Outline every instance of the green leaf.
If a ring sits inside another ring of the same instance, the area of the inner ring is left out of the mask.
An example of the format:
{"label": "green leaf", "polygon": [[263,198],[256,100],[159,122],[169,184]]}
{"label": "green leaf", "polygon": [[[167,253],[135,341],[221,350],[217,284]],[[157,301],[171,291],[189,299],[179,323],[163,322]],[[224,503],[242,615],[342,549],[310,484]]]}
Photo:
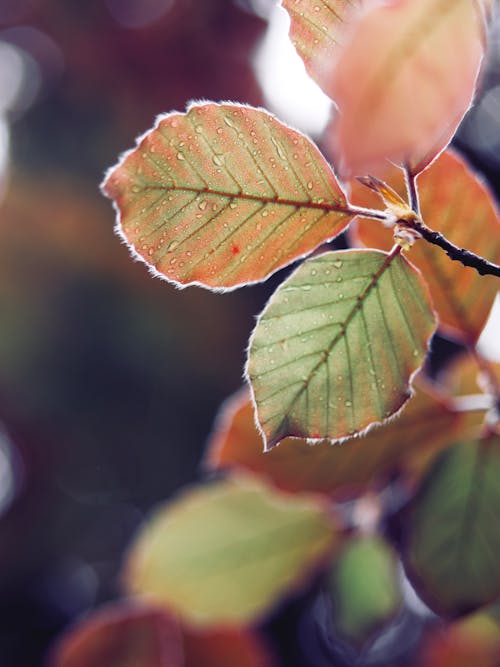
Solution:
{"label": "green leaf", "polygon": [[230,480],[192,489],[157,512],[140,534],[129,555],[126,578],[130,592],[146,596],[176,611],[183,619],[202,625],[251,623],[270,610],[275,603],[303,580],[330,553],[335,540],[335,525],[325,507],[309,497],[283,495],[248,477],[235,477]]}
{"label": "green leaf", "polygon": [[490,602],[500,594],[500,531],[497,526],[500,513],[500,436],[481,441],[463,442],[444,452],[428,474],[416,498],[409,518],[406,560],[410,577],[423,598],[431,608],[442,614],[455,615],[468,612]]}
{"label": "green leaf", "polygon": [[344,229],[351,217],[346,211],[345,197],[328,164],[317,149],[306,137],[282,124],[265,111],[243,105],[191,104],[186,114],[174,113],[160,117],[153,129],[140,139],[137,147],[125,155],[107,177],[102,190],[115,201],[118,213],[117,229],[136,255],[164,278],[181,285],[197,284],[213,288],[228,288],[263,280],[278,269],[309,252]]}
{"label": "green leaf", "polygon": [[334,605],[334,620],[336,628],[340,635],[354,644],[363,645],[396,614],[401,605],[402,597],[397,575],[397,560],[393,551],[383,539],[373,536],[354,537],[345,545],[334,564],[330,580],[330,591]]}
{"label": "green leaf", "polygon": [[425,285],[416,271],[397,251],[389,254],[377,251],[343,251],[324,254],[303,264],[274,294],[260,317],[251,339],[247,373],[251,383],[259,421],[268,450],[286,436],[338,440],[359,434],[375,423],[382,422],[396,413],[410,397],[409,381],[421,364],[436,324]]}

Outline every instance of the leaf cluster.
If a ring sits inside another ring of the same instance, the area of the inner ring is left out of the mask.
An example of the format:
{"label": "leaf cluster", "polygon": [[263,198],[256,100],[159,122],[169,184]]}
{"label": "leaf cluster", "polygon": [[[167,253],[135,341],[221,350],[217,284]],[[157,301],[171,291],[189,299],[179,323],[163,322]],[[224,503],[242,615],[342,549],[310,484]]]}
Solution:
{"label": "leaf cluster", "polygon": [[[362,0],[282,0],[291,21],[290,36],[308,71],[339,108],[323,137],[336,171],[311,141],[264,110],[236,104],[192,103],[185,113],[164,114],[107,175],[102,189],[116,204],[118,233],[153,273],[180,287],[196,285],[221,292],[261,281],[293,262],[300,263],[270,298],[250,338],[245,374],[247,386],[223,406],[206,449],[205,470],[228,473],[209,484],[194,487],[156,512],[133,543],[122,575],[126,590],[136,601],[102,613],[67,637],[53,659],[58,667],[98,664],[105,654],[111,667],[126,665],[136,650],[143,665],[186,665],[230,664],[235,651],[248,657],[248,666],[274,664],[274,658],[254,629],[287,594],[310,583],[319,572],[337,646],[347,646],[353,662],[375,650],[378,638],[412,612],[401,578],[408,578],[426,606],[449,622],[428,632],[417,652],[418,665],[455,665],[466,656],[493,667],[500,657],[500,631],[494,606],[500,595],[500,535],[496,518],[500,510],[499,368],[484,357],[477,344],[498,290],[500,251],[499,217],[492,196],[465,161],[447,147],[473,99],[485,50],[492,3],[481,0]],[[464,354],[436,380],[421,370],[436,330],[460,342]],[[381,527],[395,511],[403,526],[403,540],[390,542]],[[330,241],[347,230],[352,248],[331,251]],[[126,652],[115,638],[124,634],[137,638]]]}

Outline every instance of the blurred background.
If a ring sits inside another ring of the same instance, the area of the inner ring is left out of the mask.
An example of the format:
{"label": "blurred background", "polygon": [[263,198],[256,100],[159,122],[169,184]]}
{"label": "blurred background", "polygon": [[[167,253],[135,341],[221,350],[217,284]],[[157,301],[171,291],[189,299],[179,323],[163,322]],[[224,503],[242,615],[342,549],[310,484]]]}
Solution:
{"label": "blurred background", "polygon": [[[287,122],[317,138],[332,112],[328,101],[307,76],[287,37],[287,18],[271,0],[0,0],[0,667],[31,667],[40,664],[50,643],[75,616],[118,593],[117,573],[124,549],[149,508],[199,476],[199,460],[216,411],[222,400],[241,385],[245,346],[256,315],[280,279],[222,296],[194,288],[181,291],[148,275],[145,265],[134,263],[113,233],[114,213],[98,191],[104,173],[162,111],[183,110],[190,99],[231,100],[265,106]],[[496,189],[500,186],[500,30],[494,26],[479,101],[462,126],[456,142]]]}

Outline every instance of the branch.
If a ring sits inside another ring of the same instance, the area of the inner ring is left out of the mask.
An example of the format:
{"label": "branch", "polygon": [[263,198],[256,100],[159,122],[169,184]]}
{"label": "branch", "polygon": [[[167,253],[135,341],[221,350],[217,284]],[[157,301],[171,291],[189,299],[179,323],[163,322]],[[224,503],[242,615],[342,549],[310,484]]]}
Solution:
{"label": "branch", "polygon": [[452,260],[461,262],[465,266],[473,268],[481,275],[492,275],[500,277],[500,266],[496,265],[477,255],[463,248],[456,246],[447,239],[440,233],[432,230],[425,225],[421,218],[418,188],[416,182],[416,177],[412,172],[409,166],[405,164],[404,169],[405,179],[410,205],[417,218],[409,217],[403,224],[418,232],[426,241],[443,249],[450,258]]}
{"label": "branch", "polygon": [[468,250],[456,246],[444,237],[441,233],[429,229],[421,220],[415,219],[404,221],[404,224],[418,232],[426,241],[443,249],[452,260],[461,262],[465,266],[473,268],[481,275],[492,275],[500,278],[500,266],[492,263]]}
{"label": "branch", "polygon": [[418,189],[416,182],[416,176],[412,172],[409,166],[405,165],[404,169],[405,179],[409,202],[412,209],[419,217],[421,216]]}

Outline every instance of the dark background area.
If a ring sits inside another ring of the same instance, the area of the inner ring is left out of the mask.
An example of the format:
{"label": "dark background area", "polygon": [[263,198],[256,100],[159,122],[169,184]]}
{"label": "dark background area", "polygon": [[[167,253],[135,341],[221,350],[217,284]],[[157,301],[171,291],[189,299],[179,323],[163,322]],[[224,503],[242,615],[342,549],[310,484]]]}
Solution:
{"label": "dark background area", "polygon": [[[0,212],[0,635],[0,667],[33,667],[40,664],[47,647],[73,617],[119,593],[117,574],[124,549],[149,508],[199,476],[199,461],[219,403],[241,385],[245,346],[256,315],[278,281],[220,296],[195,288],[180,291],[148,275],[145,265],[134,263],[113,232],[114,213],[97,189],[104,173],[162,111],[183,110],[190,99],[235,100],[261,106],[264,102],[250,59],[266,28],[264,9],[275,3],[221,0],[0,0],[0,145],[10,139],[8,163],[1,176],[4,192]],[[462,130],[458,143],[498,186],[500,97],[497,40],[493,40],[491,65],[484,77],[483,100]],[[286,632],[277,620],[277,632]]]}

